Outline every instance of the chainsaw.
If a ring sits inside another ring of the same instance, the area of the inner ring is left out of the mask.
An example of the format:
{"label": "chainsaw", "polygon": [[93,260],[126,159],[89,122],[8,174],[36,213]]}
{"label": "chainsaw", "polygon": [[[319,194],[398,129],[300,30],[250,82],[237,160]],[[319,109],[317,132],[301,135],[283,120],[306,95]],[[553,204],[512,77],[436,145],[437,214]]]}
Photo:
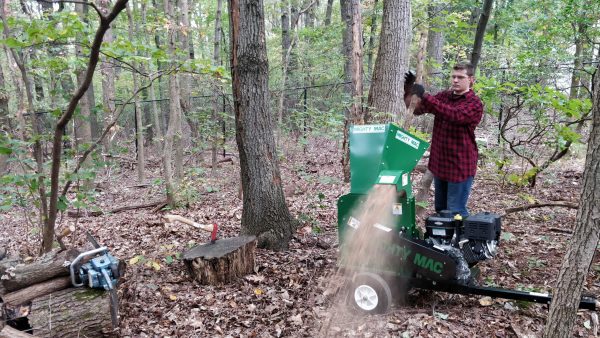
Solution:
{"label": "chainsaw", "polygon": [[94,238],[88,233],[85,234],[93,245],[94,249],[81,253],[70,263],[70,274],[72,286],[81,287],[86,286],[90,288],[105,290],[109,292],[111,305],[111,319],[114,328],[118,327],[118,297],[116,291],[118,281],[122,274],[119,262],[115,257],[109,254],[108,247],[100,246]]}
{"label": "chainsaw", "polygon": [[[549,294],[480,286],[476,283],[478,269],[474,266],[482,261],[495,258],[500,244],[502,223],[499,215],[488,212],[477,213],[464,218],[450,209],[430,216],[425,220],[425,232],[416,227],[415,199],[412,192],[410,174],[430,144],[394,124],[351,126],[349,137],[351,181],[349,193],[338,198],[338,234],[341,249],[338,264],[350,277],[347,298],[349,305],[363,313],[381,313],[387,311],[392,301],[392,288],[405,292],[411,288],[416,288],[460,294],[478,295],[549,304],[553,297]],[[600,306],[594,297],[582,296],[579,308],[594,310]],[[381,192],[385,192],[380,199],[373,199]],[[371,243],[365,246],[363,242]]]}

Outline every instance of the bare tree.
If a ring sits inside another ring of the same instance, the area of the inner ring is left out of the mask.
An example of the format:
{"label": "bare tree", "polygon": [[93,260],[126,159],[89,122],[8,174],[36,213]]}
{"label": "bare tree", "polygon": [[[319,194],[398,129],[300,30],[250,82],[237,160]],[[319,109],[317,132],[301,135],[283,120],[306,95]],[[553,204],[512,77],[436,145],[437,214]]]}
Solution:
{"label": "bare tree", "polygon": [[[95,69],[99,60],[99,56],[100,48],[105,32],[110,28],[110,24],[126,6],[128,0],[117,0],[112,9],[107,15],[102,14],[95,5],[91,5],[96,9],[100,21],[90,48],[90,53],[88,63],[83,81],[69,102],[67,108],[56,123],[54,134],[52,152],[51,187],[48,212],[48,216],[45,222],[42,233],[42,252],[49,252],[52,248],[55,231],[55,224],[58,211],[58,206],[59,180],[62,149],[62,140],[65,129],[72,118],[76,108],[80,100],[83,96],[91,83]],[[0,5],[3,5],[3,0],[0,0]]]}
{"label": "bare tree", "polygon": [[239,151],[243,204],[241,232],[258,236],[258,246],[270,249],[286,249],[295,229],[295,224],[286,205],[273,133],[273,120],[269,109],[268,64],[266,49],[263,0],[229,0],[232,85],[236,126],[236,139]]}

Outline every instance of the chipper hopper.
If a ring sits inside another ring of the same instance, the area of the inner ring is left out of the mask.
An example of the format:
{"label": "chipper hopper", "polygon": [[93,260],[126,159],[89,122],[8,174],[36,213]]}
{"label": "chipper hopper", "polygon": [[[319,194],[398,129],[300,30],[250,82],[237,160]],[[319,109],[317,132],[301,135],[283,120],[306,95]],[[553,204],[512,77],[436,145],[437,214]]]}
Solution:
{"label": "chipper hopper", "polygon": [[[415,200],[412,192],[411,173],[430,144],[393,124],[351,126],[349,139],[351,179],[350,192],[338,198],[338,233],[341,245],[339,265],[352,276],[347,299],[351,306],[364,313],[386,312],[392,301],[392,290],[404,293],[411,287],[452,293],[480,295],[548,304],[552,298],[550,294],[478,286],[471,270],[477,263],[495,256],[500,242],[501,220],[499,215],[486,212],[474,214],[464,218],[451,210],[443,211],[426,218],[424,233],[417,228],[415,217]],[[580,308],[595,310],[597,301],[590,297],[581,297]]]}

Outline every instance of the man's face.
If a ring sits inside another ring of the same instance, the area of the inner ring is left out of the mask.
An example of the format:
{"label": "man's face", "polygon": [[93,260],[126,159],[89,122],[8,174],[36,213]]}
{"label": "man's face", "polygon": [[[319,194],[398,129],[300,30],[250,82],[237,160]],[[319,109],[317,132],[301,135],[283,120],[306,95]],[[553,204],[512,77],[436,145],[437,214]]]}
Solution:
{"label": "man's face", "polygon": [[466,70],[462,69],[463,70],[453,70],[451,77],[452,77],[452,86],[451,88],[455,94],[463,94],[467,92],[474,81],[474,79],[472,76],[468,76]]}

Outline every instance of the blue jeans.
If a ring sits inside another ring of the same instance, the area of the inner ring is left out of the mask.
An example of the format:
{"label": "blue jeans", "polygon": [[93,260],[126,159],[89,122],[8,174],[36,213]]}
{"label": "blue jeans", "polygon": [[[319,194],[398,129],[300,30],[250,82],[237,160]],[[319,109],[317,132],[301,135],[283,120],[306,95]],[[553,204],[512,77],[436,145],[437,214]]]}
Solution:
{"label": "blue jeans", "polygon": [[435,209],[438,213],[443,210],[449,210],[461,214],[463,218],[469,216],[469,213],[467,209],[467,203],[474,177],[470,176],[465,181],[459,182],[451,182],[442,180],[434,176],[435,200]]}

